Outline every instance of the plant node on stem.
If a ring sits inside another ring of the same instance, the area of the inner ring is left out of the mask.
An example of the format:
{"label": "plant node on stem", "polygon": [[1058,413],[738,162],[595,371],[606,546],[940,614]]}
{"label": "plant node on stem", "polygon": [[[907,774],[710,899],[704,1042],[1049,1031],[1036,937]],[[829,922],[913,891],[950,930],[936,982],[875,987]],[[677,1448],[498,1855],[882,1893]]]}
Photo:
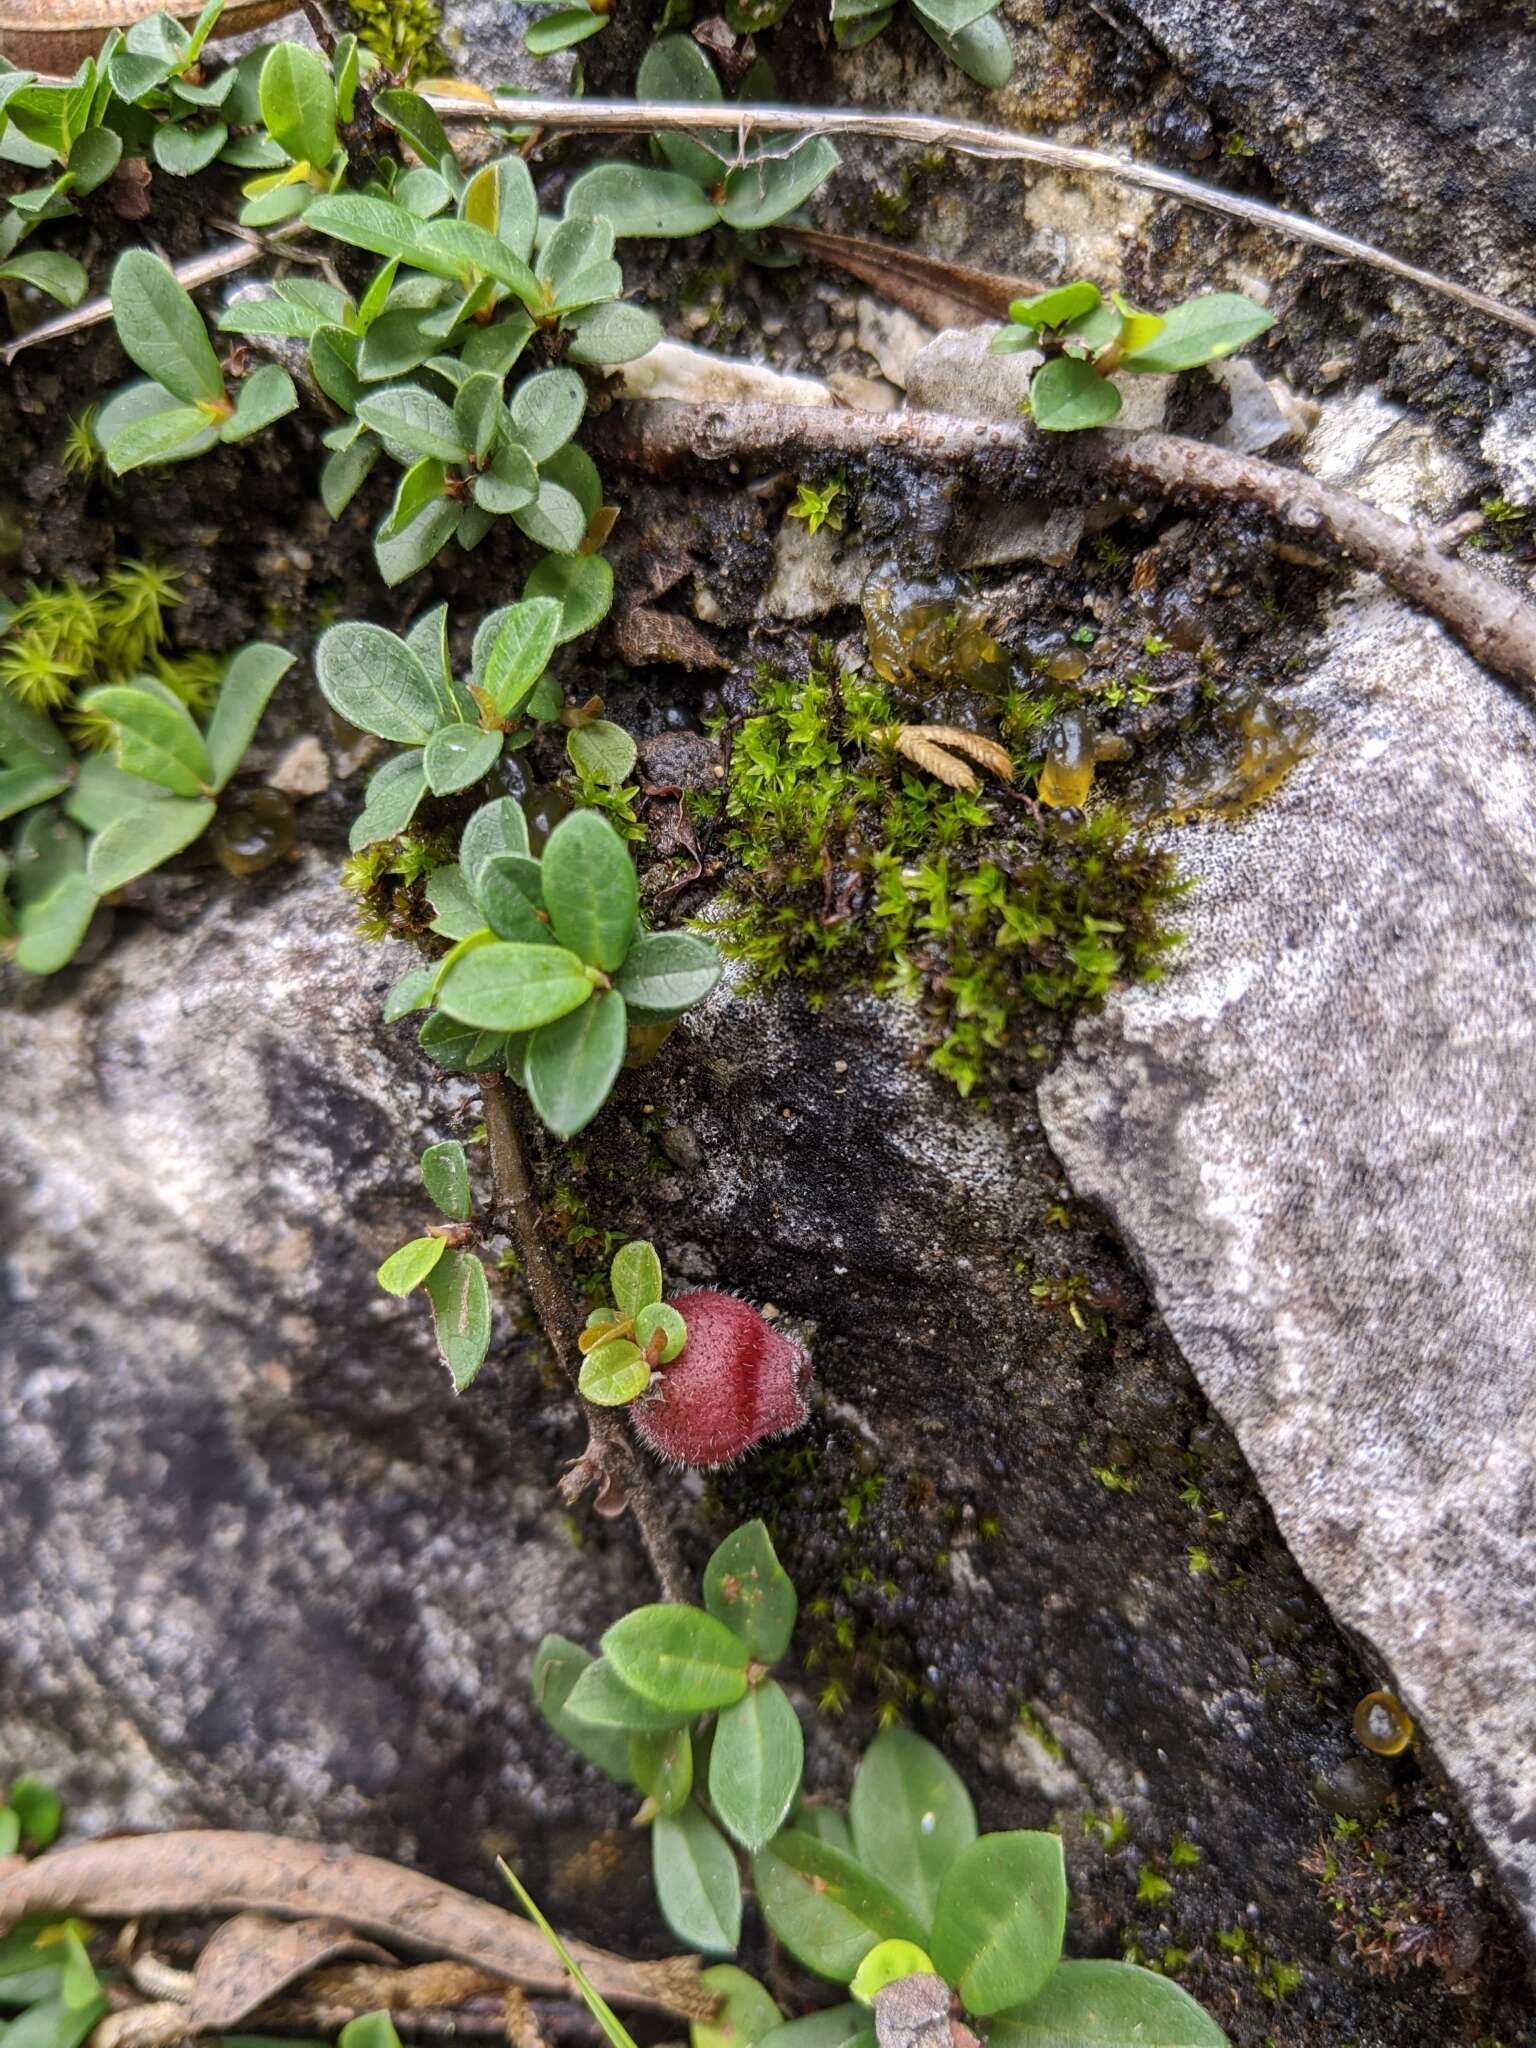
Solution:
{"label": "plant node on stem", "polygon": [[[506,1208],[536,1314],[563,1372],[576,1388],[580,1362],[575,1339],[582,1319],[543,1239],[539,1209],[508,1090],[500,1075],[483,1076],[482,1095],[496,1198]],[[581,1399],[589,1431],[587,1447],[562,1478],[559,1497],[570,1506],[590,1487],[595,1487],[597,1512],[614,1517],[629,1508],[666,1600],[687,1603],[692,1596],[672,1522],[657,1495],[653,1477],[630,1438],[619,1412]]]}

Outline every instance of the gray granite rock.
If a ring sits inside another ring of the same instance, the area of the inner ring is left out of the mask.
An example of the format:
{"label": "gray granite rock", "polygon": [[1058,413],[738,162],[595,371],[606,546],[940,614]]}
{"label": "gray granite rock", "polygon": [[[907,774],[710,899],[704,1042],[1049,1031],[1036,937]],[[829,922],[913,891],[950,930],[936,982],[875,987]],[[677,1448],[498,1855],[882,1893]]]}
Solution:
{"label": "gray granite rock", "polygon": [[1463,280],[1528,304],[1536,223],[1536,149],[1530,112],[1536,93],[1536,45],[1519,10],[1434,0],[1363,0],[1343,11],[1335,0],[1293,0],[1281,10],[1254,0],[1213,10],[1204,0],[1128,0],[1124,11],[1150,33],[1183,82],[1280,175],[1286,203],[1304,205],[1332,224]]}
{"label": "gray granite rock", "polygon": [[1096,1198],[1140,1263],[1178,1345],[1243,1447],[1297,1561],[1419,1720],[1536,1927],[1536,1379],[1536,1091],[1536,715],[1431,625],[1366,583],[1336,607],[1315,673],[1287,701],[1316,715],[1314,750],[1272,800],[1235,823],[1195,823],[1175,835],[1181,860],[1199,880],[1183,920],[1188,943],[1166,983],[1121,994],[1077,1031],[1071,1053],[1040,1089],[1044,1122],[1078,1192]]}
{"label": "gray granite rock", "polygon": [[455,75],[492,90],[505,87],[531,94],[561,96],[568,90],[581,45],[540,59],[529,55],[524,40],[528,25],[553,9],[523,4],[515,0],[443,0],[439,43]]}
{"label": "gray granite rock", "polygon": [[[408,1026],[380,1027],[377,999],[399,963],[356,942],[324,859],[252,891],[213,888],[178,928],[123,929],[102,959],[0,1017],[0,1060],[26,1118],[12,1118],[0,1167],[8,1252],[1,1328],[0,1755],[59,1781],[77,1830],[204,1820],[342,1838],[483,1888],[493,1848],[513,1851],[574,1931],[633,1948],[665,1944],[623,1800],[553,1742],[526,1702],[532,1646],[548,1627],[590,1640],[648,1589],[625,1526],[559,1512],[551,1481],[581,1441],[571,1404],[518,1338],[516,1290],[502,1284],[493,1356],[469,1396],[451,1397],[418,1304],[381,1296],[372,1269],[422,1218],[414,1161],[423,1145],[474,1120],[472,1090],[420,1062]],[[879,1687],[946,1741],[992,1826],[1061,1826],[1073,1879],[1075,1948],[1167,1939],[1164,1908],[1140,1897],[1138,1869],[1182,1832],[1206,1860],[1179,1882],[1179,1935],[1214,1956],[1200,1982],[1242,2042],[1261,2040],[1273,2017],[1243,1963],[1221,1960],[1215,1937],[1236,1919],[1308,1976],[1299,2011],[1341,2018],[1366,2048],[1412,2048],[1390,1988],[1342,1968],[1302,1864],[1327,1819],[1316,1798],[1351,1765],[1347,1707],[1366,1682],[1282,1548],[1240,1460],[1117,1252],[1073,1209],[1026,1089],[979,1109],[927,1070],[919,1016],[868,996],[840,996],[814,1014],[792,993],[749,998],[737,987],[716,994],[591,1129],[578,1191],[598,1226],[654,1235],[678,1280],[731,1285],[814,1331],[818,1405],[803,1439],[673,1498],[694,1564],[731,1520],[767,1514],[806,1599],[799,1700],[815,1783],[841,1792]],[[1393,1845],[1480,1925],[1472,1874],[1452,1860],[1412,1779],[1382,1778],[1410,1803]],[[1192,1455],[1225,1519],[1204,1537],[1241,1592],[1188,1570],[1195,1520],[1178,1492]],[[1032,1275],[1083,1272],[1114,1323],[1076,1322],[1033,1292]],[[866,1709],[844,1723],[815,1704],[836,1683]],[[1124,1846],[1106,1856],[1094,1819],[1119,1810]],[[1452,2032],[1455,2002],[1431,1985],[1421,2007]],[[548,1182],[575,1171],[565,1148],[550,1148]]]}
{"label": "gray granite rock", "polygon": [[454,1400],[418,1301],[391,1300],[372,1282],[375,1263],[424,1220],[412,1162],[424,1145],[459,1128],[469,1091],[400,1051],[378,1019],[379,997],[401,961],[357,944],[330,862],[317,858],[299,881],[175,930],[126,934],[92,973],[83,1003],[50,988],[41,1007],[0,1014],[0,1064],[30,1113],[9,1117],[0,1185],[6,1218],[0,1380],[6,1510],[0,1544],[7,1595],[0,1621],[0,1756],[53,1775],[82,1829],[214,1820],[341,1836],[483,1883],[479,1836],[498,1827],[538,1854],[547,1830],[605,1810],[526,1704],[530,1652],[545,1629],[601,1626],[642,1582],[623,1554],[580,1560],[548,1487],[565,1439],[577,1440],[571,1403],[546,1391],[504,1324],[474,1400]]}

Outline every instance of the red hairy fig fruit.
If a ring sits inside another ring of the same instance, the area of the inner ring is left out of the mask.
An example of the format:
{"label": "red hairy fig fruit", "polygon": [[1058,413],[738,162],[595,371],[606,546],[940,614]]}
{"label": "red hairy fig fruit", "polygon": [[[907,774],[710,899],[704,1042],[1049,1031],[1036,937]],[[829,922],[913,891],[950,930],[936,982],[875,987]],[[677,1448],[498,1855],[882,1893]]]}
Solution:
{"label": "red hairy fig fruit", "polygon": [[698,1289],[670,1301],[686,1322],[687,1336],[681,1352],[661,1372],[659,1381],[631,1405],[630,1414],[638,1434],[658,1455],[678,1465],[711,1468],[729,1464],[763,1440],[791,1432],[806,1422],[812,1366],[803,1345],[772,1327],[751,1305],[730,1294]]}

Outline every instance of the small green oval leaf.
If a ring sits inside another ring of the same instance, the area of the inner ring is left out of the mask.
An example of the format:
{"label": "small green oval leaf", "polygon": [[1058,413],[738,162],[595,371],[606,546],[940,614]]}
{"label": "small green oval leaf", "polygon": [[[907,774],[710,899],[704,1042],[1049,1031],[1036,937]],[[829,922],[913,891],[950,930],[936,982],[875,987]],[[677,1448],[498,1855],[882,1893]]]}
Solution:
{"label": "small green oval leaf", "polygon": [[745,1697],[720,1711],[708,1765],[710,1801],[721,1823],[751,1853],[762,1849],[780,1829],[798,1793],[803,1765],[803,1738],[795,1710],[780,1686],[770,1678],[750,1688]]}
{"label": "small green oval leaf", "polygon": [[1062,1844],[1058,1836],[1032,1830],[984,1835],[954,1858],[941,1882],[929,1946],[939,1973],[957,1990],[967,2011],[984,2018],[1035,1998],[1059,1962],[1064,1935],[1067,1892]]}
{"label": "small green oval leaf", "polygon": [[92,840],[86,864],[86,878],[97,893],[108,894],[163,863],[192,843],[212,821],[216,808],[211,801],[167,798],[118,817]]}
{"label": "small green oval leaf", "polygon": [[856,1855],[865,1866],[885,1873],[924,1926],[932,1926],[942,1880],[955,1858],[977,1840],[978,1832],[972,1798],[956,1772],[932,1744],[904,1729],[880,1732],[865,1753],[855,1774],[850,1801],[850,1819]]}
{"label": "small green oval leaf", "polygon": [[239,649],[226,665],[205,735],[213,788],[222,790],[237,769],[271,695],[295,659],[286,649],[266,643],[252,642]]}
{"label": "small green oval leaf", "polygon": [[452,411],[439,399],[417,385],[397,384],[363,395],[355,405],[356,416],[390,442],[397,443],[417,455],[432,456],[449,463],[460,463],[468,459],[470,451]]}
{"label": "small green oval leaf", "polygon": [[349,831],[349,846],[352,851],[398,836],[408,826],[427,789],[420,750],[390,757],[374,774],[367,787],[363,809]]}
{"label": "small green oval leaf", "polygon": [[573,1136],[596,1116],[611,1092],[627,1048],[627,1019],[623,997],[611,990],[594,992],[589,1001],[536,1030],[529,1044],[522,1077],[531,1103],[546,1127],[562,1138]]}
{"label": "small green oval leaf", "polygon": [[535,1655],[532,1673],[532,1694],[541,1713],[556,1733],[582,1756],[620,1784],[630,1782],[629,1755],[630,1737],[621,1731],[597,1727],[567,1712],[567,1705],[575,1685],[594,1660],[585,1649],[556,1633],[544,1636]]}
{"label": "small green oval leaf", "polygon": [[623,964],[636,930],[639,886],[631,857],[613,827],[595,811],[580,810],[562,819],[550,836],[541,861],[545,901],[557,939],[581,959],[612,974]]}
{"label": "small green oval leaf", "polygon": [[653,1340],[661,1340],[654,1363],[661,1365],[669,1364],[679,1355],[686,1341],[686,1327],[683,1316],[667,1303],[654,1303],[640,1309],[635,1320],[635,1339],[649,1357]]}
{"label": "small green oval leaf", "polygon": [[436,795],[450,794],[469,787],[483,778],[490,770],[501,753],[504,738],[500,731],[487,732],[466,722],[438,726],[427,743],[423,755],[423,765],[428,788]]}
{"label": "small green oval leaf", "polygon": [[868,2012],[856,2004],[845,2004],[784,2023],[764,2036],[758,2048],[874,2048],[876,2039]]}
{"label": "small green oval leaf", "polygon": [[[1009,318],[1016,323],[1033,329],[1058,328],[1091,312],[1100,305],[1101,295],[1098,287],[1089,280],[1079,280],[1009,303]],[[978,14],[988,10],[984,7],[976,10]]]}
{"label": "small green oval leaf", "polygon": [[1228,2048],[1228,2037],[1213,2018],[1181,1987],[1168,1978],[1128,1963],[1106,1960],[1061,1961],[1038,1996],[1022,2009],[1000,2014],[986,2030],[990,2048]]}
{"label": "small green oval leaf", "polygon": [[617,1339],[592,1349],[583,1360],[579,1378],[579,1392],[595,1405],[605,1407],[625,1406],[646,1390],[650,1380],[650,1368],[639,1348],[628,1339]]}
{"label": "small green oval leaf", "polygon": [[685,1725],[694,1716],[658,1707],[624,1685],[610,1661],[605,1656],[594,1660],[580,1676],[569,1697],[568,1710],[573,1716],[591,1726],[621,1729],[629,1733],[662,1730]]}
{"label": "small green oval leaf", "polygon": [[558,368],[538,373],[524,380],[513,393],[508,407],[515,435],[536,464],[544,462],[570,440],[584,413],[586,397],[585,385],[574,369]]}
{"label": "small green oval leaf", "polygon": [[1046,431],[1075,431],[1101,426],[1116,416],[1121,408],[1121,396],[1111,381],[1098,375],[1090,363],[1077,357],[1059,356],[1044,363],[1035,373],[1030,388],[1030,410],[1036,426]]}
{"label": "small green oval leaf", "polygon": [[459,961],[443,983],[439,999],[442,1010],[461,1022],[492,1031],[527,1031],[556,1020],[589,1001],[594,991],[580,960],[562,947],[500,941],[482,947]]}
{"label": "small green oval leaf", "polygon": [[635,1316],[644,1308],[662,1301],[663,1279],[661,1262],[653,1244],[646,1240],[636,1238],[622,1246],[611,1261],[610,1285],[615,1305],[623,1316]]}
{"label": "small green oval leaf", "polygon": [[626,1686],[659,1706],[674,1712],[700,1713],[731,1704],[746,1693],[747,1647],[725,1626],[701,1610],[678,1604],[653,1604],[635,1609],[606,1631],[602,1651]]}
{"label": "small green oval leaf", "polygon": [[[889,1940],[879,1944],[864,1957],[850,1984],[854,2000],[871,2007],[877,1994],[891,1984],[910,1976],[935,1974],[932,1961],[920,1946],[904,1940]],[[933,1988],[948,1997],[947,1988],[940,1983]]]}
{"label": "small green oval leaf", "polygon": [[348,722],[387,740],[425,745],[438,724],[440,710],[430,675],[417,655],[397,636],[369,622],[347,622],[333,626],[320,637],[314,658],[317,681],[327,702]]}
{"label": "small green oval leaf", "polygon": [[1229,355],[1273,326],[1275,316],[1240,293],[1206,293],[1168,310],[1161,327],[1142,347],[1127,351],[1121,368],[1136,374],[1183,371]]}
{"label": "small green oval leaf", "polygon": [[707,231],[720,219],[719,211],[694,179],[673,171],[619,163],[596,165],[578,175],[567,191],[565,206],[567,217],[607,218],[617,236],[685,236]]}
{"label": "small green oval leaf", "polygon": [[224,396],[223,376],[200,312],[163,260],[142,249],[130,249],[119,256],[112,270],[109,288],[117,334],[125,351],[141,370],[175,397],[190,405],[202,400],[222,403]]}
{"label": "small green oval leaf", "polygon": [[485,652],[484,661],[476,663],[477,679],[502,719],[511,718],[543,675],[558,639],[561,616],[559,605],[548,597],[534,597],[506,607],[494,639]]}
{"label": "small green oval leaf", "polygon": [[465,825],[460,844],[460,865],[473,891],[484,863],[493,856],[503,854],[528,855],[529,847],[526,820],[520,805],[510,798],[492,799],[476,811]]}
{"label": "small green oval leaf", "polygon": [[735,1856],[723,1837],[696,1804],[691,1803],[675,1816],[659,1815],[652,1828],[653,1881],[658,1905],[677,1939],[708,1954],[733,1953],[739,1943],[741,1928],[741,1886]]}
{"label": "small green oval leaf", "polygon": [[654,1801],[657,1811],[665,1815],[675,1815],[687,1804],[693,1784],[692,1744],[688,1728],[637,1734],[629,1739],[629,1772],[641,1791]]}
{"label": "small green oval leaf", "polygon": [[259,88],[261,118],[268,132],[293,160],[323,169],[336,153],[337,143],[335,94],[328,65],[315,51],[293,41],[275,44],[262,66]]}
{"label": "small green oval leaf", "polygon": [[779,2009],[765,1987],[752,1976],[731,1964],[718,1964],[701,1972],[700,1982],[720,1999],[720,2006],[712,2021],[693,2021],[690,2026],[690,2048],[754,2048],[782,2022]]}
{"label": "small green oval leaf", "polygon": [[730,171],[725,180],[720,211],[723,222],[739,230],[758,230],[768,227],[801,205],[839,166],[838,152],[825,136],[815,136],[782,155],[762,156]]}
{"label": "small green oval leaf", "polygon": [[778,1559],[765,1524],[756,1519],[737,1528],[714,1551],[705,1569],[703,1587],[706,1609],[741,1638],[756,1661],[773,1666],[789,1649],[797,1612],[797,1598],[793,1584]]}
{"label": "small green oval leaf", "polygon": [[637,757],[637,748],[633,737],[622,727],[610,720],[596,719],[569,732],[566,751],[573,765],[583,777],[608,787],[620,786],[634,767]]}
{"label": "small green oval leaf", "polygon": [[890,1887],[833,1845],[793,1827],[783,1829],[753,1860],[754,1886],[768,1928],[801,1963],[819,1975],[847,1984],[866,1954],[882,1940],[896,1938],[923,1943],[926,1932]]}
{"label": "small green oval leaf", "polygon": [[440,1237],[427,1236],[412,1240],[402,1246],[379,1266],[376,1276],[379,1285],[394,1296],[405,1296],[425,1281],[434,1269],[447,1248],[445,1240]]}
{"label": "small green oval leaf", "polygon": [[116,760],[121,769],[182,797],[195,797],[212,787],[214,776],[205,741],[185,707],[138,686],[113,684],[90,691],[80,700],[82,709],[110,720],[115,728]]}
{"label": "small green oval leaf", "polygon": [[630,1008],[648,1018],[674,1018],[703,1000],[715,987],[723,968],[716,946],[702,936],[684,932],[641,934],[630,947],[616,981]]}
{"label": "small green oval leaf", "polygon": [[439,1210],[452,1221],[467,1223],[473,1212],[473,1198],[465,1149],[461,1142],[451,1140],[438,1143],[426,1149],[421,1157],[420,1170],[427,1193]]}
{"label": "small green oval leaf", "polygon": [[525,598],[549,597],[558,603],[562,612],[556,640],[562,644],[587,632],[605,616],[612,605],[613,571],[602,555],[548,555],[531,573],[524,587]]}
{"label": "small green oval leaf", "polygon": [[487,1353],[491,1331],[491,1312],[487,1280],[481,1259],[473,1253],[447,1249],[427,1279],[427,1289],[432,1302],[438,1343],[450,1371],[456,1393],[465,1391],[477,1375]]}

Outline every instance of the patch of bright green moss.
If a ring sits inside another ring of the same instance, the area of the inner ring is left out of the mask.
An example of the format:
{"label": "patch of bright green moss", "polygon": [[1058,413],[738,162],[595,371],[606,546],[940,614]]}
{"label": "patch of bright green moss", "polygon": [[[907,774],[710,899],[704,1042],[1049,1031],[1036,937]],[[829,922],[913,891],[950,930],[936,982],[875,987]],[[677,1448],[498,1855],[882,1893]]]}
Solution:
{"label": "patch of bright green moss", "polygon": [[360,41],[397,77],[407,82],[428,69],[435,54],[435,40],[441,25],[441,15],[433,0],[348,0],[348,12]]}
{"label": "patch of bright green moss", "polygon": [[[726,803],[725,846],[737,866],[721,942],[765,984],[792,977],[815,1003],[838,986],[858,985],[910,999],[931,1019],[937,1040],[929,1062],[967,1095],[1009,1054],[1029,1053],[1043,1013],[1064,1014],[1102,997],[1116,980],[1153,978],[1176,935],[1165,920],[1181,888],[1170,856],[1147,845],[1120,814],[1105,806],[1076,824],[1039,817],[1011,791],[950,789],[903,763],[882,731],[901,720],[890,693],[876,681],[817,670],[804,680],[759,675],[759,709],[734,738]],[[1020,782],[1039,764],[1029,750],[1039,723],[1023,704],[1005,707],[1001,724]]]}
{"label": "patch of bright green moss", "polygon": [[422,946],[430,956],[447,950],[447,943],[430,931],[435,914],[426,897],[426,883],[434,869],[454,860],[457,834],[414,827],[395,838],[376,842],[352,854],[341,864],[340,885],[358,900],[357,934],[368,942],[400,937]]}

